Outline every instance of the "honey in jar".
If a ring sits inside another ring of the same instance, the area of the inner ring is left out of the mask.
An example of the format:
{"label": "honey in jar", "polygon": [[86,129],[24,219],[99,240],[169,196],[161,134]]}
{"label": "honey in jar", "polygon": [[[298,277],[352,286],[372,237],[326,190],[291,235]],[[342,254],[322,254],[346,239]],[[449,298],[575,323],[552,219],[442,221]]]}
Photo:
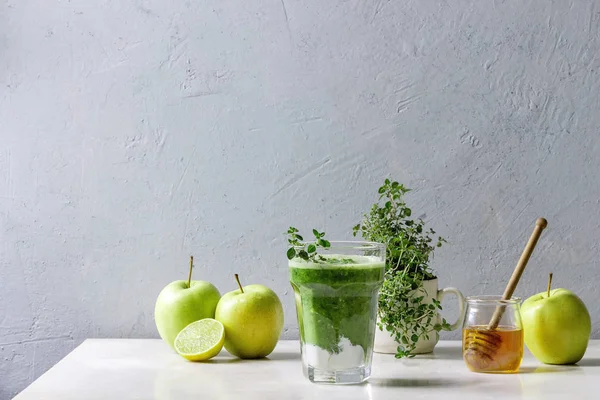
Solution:
{"label": "honey in jar", "polygon": [[[465,362],[470,370],[474,372],[485,372],[508,373],[517,372],[523,358],[523,330],[518,328],[506,326],[500,326],[492,332],[489,331],[487,325],[476,325],[467,327],[463,331],[463,354]],[[464,339],[468,337],[473,338],[471,343]]]}
{"label": "honey in jar", "polygon": [[[468,368],[473,372],[496,373],[513,373],[518,371],[523,358],[524,346],[524,335],[521,322],[519,308],[520,299],[501,300],[498,296],[479,296],[467,298],[467,313],[462,334],[463,358]],[[495,329],[489,327],[493,314],[500,308],[502,312],[500,322]]]}

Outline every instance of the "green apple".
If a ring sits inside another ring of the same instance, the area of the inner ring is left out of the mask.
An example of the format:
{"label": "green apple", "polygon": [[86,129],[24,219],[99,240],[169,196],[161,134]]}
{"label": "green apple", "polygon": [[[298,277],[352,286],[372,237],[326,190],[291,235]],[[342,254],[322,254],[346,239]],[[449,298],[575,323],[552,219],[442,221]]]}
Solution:
{"label": "green apple", "polygon": [[551,276],[547,291],[532,296],[525,301],[521,308],[522,322],[524,331],[525,343],[533,355],[540,361],[547,364],[573,364],[581,360],[587,348],[591,330],[591,321],[589,313],[583,301],[571,291],[562,288],[550,290]]}
{"label": "green apple", "polygon": [[191,280],[193,264],[193,258],[191,258],[189,276],[187,281],[181,280],[172,282],[162,289],[156,301],[154,315],[156,326],[161,337],[172,348],[176,337],[182,329],[191,323],[204,318],[214,318],[216,307],[220,298],[220,294],[217,288],[209,282],[198,280]]}
{"label": "green apple", "polygon": [[237,274],[235,274],[239,289],[224,294],[218,303],[215,315],[215,319],[221,322],[225,328],[225,347],[228,352],[240,358],[247,359],[263,358],[270,354],[274,349],[279,339],[284,324],[283,308],[278,296],[270,289],[263,285],[255,284],[242,287]]}

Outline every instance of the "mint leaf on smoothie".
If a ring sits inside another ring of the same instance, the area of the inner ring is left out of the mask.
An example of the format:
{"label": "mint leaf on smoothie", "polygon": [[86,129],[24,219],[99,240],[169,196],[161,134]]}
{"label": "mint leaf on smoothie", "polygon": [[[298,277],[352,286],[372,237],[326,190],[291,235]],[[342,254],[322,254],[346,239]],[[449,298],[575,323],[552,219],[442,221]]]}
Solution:
{"label": "mint leaf on smoothie", "polygon": [[318,254],[318,248],[327,249],[331,246],[330,242],[322,237],[324,237],[326,232],[320,232],[314,228],[312,231],[315,238],[315,243],[304,243],[304,239],[299,233],[298,229],[294,227],[290,227],[287,232],[288,238],[288,242],[290,246],[287,251],[287,258],[291,260],[297,257],[303,259],[304,261],[317,262],[332,262]]}

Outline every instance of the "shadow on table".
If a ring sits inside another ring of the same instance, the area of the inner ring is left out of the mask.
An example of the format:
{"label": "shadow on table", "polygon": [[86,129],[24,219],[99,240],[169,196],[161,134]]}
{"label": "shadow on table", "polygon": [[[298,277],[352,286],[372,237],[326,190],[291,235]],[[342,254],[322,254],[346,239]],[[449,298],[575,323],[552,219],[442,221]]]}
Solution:
{"label": "shadow on table", "polygon": [[518,374],[532,374],[549,373],[553,373],[570,371],[574,371],[578,370],[578,366],[574,365],[545,365],[537,367],[521,367],[518,372]]}
{"label": "shadow on table", "polygon": [[460,348],[444,347],[434,349],[433,353],[417,355],[415,357],[416,360],[421,359],[434,359],[455,360],[462,360],[462,352]]}
{"label": "shadow on table", "polygon": [[242,362],[245,360],[242,360],[236,357],[230,356],[218,356],[216,357],[205,361],[201,361],[200,363],[207,364],[225,364]]}
{"label": "shadow on table", "polygon": [[368,382],[373,386],[396,387],[419,387],[442,388],[446,388],[464,386],[469,386],[471,382],[460,381],[456,380],[431,378],[413,379],[391,378],[379,378],[371,377]]}
{"label": "shadow on table", "polygon": [[590,358],[586,359],[584,358],[574,365],[572,366],[574,367],[578,366],[587,367],[600,367],[600,359],[594,358]]}
{"label": "shadow on table", "polygon": [[279,360],[300,360],[300,354],[292,352],[288,352],[286,353],[274,353],[270,355],[265,358],[255,359],[240,359],[236,357],[229,355],[218,356],[209,360],[202,362],[208,364],[212,363],[217,364],[238,363],[251,362],[265,362]]}
{"label": "shadow on table", "polygon": [[600,359],[594,358],[589,358],[587,359],[581,359],[578,363],[570,365],[545,365],[538,367],[524,367],[520,369],[519,373],[540,373],[555,372],[576,371],[580,369],[580,367],[600,367]]}
{"label": "shadow on table", "polygon": [[261,360],[300,360],[300,357],[301,358],[299,353],[291,352],[284,353],[278,352],[279,353],[274,353],[268,356],[264,359]]}

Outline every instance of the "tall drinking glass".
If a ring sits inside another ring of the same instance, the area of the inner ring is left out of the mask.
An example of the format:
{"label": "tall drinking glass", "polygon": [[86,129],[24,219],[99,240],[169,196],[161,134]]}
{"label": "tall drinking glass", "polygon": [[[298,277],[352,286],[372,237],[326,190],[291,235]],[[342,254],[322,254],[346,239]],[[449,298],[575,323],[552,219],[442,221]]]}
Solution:
{"label": "tall drinking glass", "polygon": [[301,350],[304,375],[313,382],[348,384],[363,382],[369,378],[371,371],[372,354],[376,322],[378,292],[383,282],[385,266],[385,244],[370,242],[356,242],[332,241],[330,247],[326,249],[319,248],[317,257],[308,261],[295,257],[289,261],[290,279],[295,295],[296,308],[301,340]]}

